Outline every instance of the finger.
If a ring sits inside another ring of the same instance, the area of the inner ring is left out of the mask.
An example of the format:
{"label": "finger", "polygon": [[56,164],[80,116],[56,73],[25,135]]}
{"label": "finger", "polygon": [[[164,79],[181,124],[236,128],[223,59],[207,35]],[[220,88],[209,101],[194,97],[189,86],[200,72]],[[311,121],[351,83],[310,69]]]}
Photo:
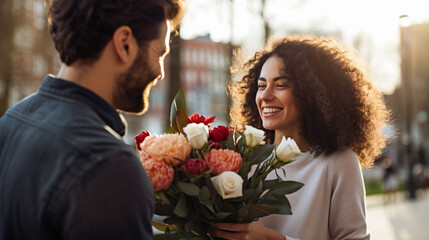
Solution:
{"label": "finger", "polygon": [[248,234],[243,232],[233,232],[225,231],[218,229],[214,229],[209,233],[213,236],[214,236],[230,240],[241,240],[248,239]]}
{"label": "finger", "polygon": [[250,227],[250,224],[246,224],[228,223],[216,223],[215,226],[216,228],[229,231],[239,232],[246,231],[246,232],[249,231]]}

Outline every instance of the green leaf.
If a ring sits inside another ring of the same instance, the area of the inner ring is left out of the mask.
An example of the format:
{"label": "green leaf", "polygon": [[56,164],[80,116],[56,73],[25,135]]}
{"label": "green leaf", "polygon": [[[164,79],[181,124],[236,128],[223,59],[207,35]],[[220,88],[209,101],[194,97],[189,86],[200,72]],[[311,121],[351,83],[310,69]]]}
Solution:
{"label": "green leaf", "polygon": [[173,101],[170,108],[170,128],[174,130],[174,132],[179,132],[178,127],[177,129],[176,112],[177,110],[174,99]]}
{"label": "green leaf", "polygon": [[270,195],[265,197],[264,197],[261,202],[262,203],[272,205],[278,208],[279,211],[278,214],[288,215],[292,214],[290,202],[288,200],[285,195]]}
{"label": "green leaf", "polygon": [[282,195],[289,194],[294,192],[300,189],[304,184],[302,183],[297,182],[293,181],[284,181],[274,184],[264,196],[271,195],[269,194]]}
{"label": "green leaf", "polygon": [[174,209],[173,213],[178,216],[184,218],[188,217],[187,216],[187,211],[186,196],[183,194],[181,194],[179,198],[178,202]]}
{"label": "green leaf", "polygon": [[231,212],[220,212],[215,214],[218,219],[221,220],[227,217],[233,213]]}
{"label": "green leaf", "polygon": [[239,198],[235,199],[229,199],[229,201],[234,202],[247,202],[255,200],[258,195],[262,194],[262,184],[261,182],[254,188],[243,189],[243,196]]}
{"label": "green leaf", "polygon": [[164,222],[164,223],[172,225],[181,226],[183,226],[184,225],[186,221],[182,218],[174,216],[170,216],[163,220]]}
{"label": "green leaf", "polygon": [[229,199],[227,200],[223,200],[221,203],[221,209],[224,211],[228,212],[232,212],[236,210],[236,205],[235,207],[232,201],[227,201],[229,200],[231,199]]}
{"label": "green leaf", "polygon": [[187,195],[192,196],[199,196],[200,190],[195,184],[186,182],[179,181],[178,184],[179,188]]}
{"label": "green leaf", "polygon": [[183,89],[179,89],[179,90],[171,104],[170,111],[170,124],[171,128],[175,130],[175,132],[180,132],[179,130],[177,121],[176,116],[176,112],[179,111],[183,111],[187,116],[187,110],[185,98],[184,94]]}
{"label": "green leaf", "polygon": [[212,202],[209,200],[200,200],[200,203],[208,209],[213,213],[215,213],[215,210],[214,210]]}
{"label": "green leaf", "polygon": [[166,133],[168,134],[175,133],[175,131],[172,127],[171,125],[167,128]]}
{"label": "green leaf", "polygon": [[[204,201],[206,202],[199,202],[201,203],[200,208],[200,213],[203,218],[209,221],[215,220],[214,213],[215,213],[213,209],[212,204],[208,201]],[[210,207],[208,207],[209,205]],[[211,209],[209,208],[211,207]]]}
{"label": "green leaf", "polygon": [[274,206],[269,205],[265,204],[250,204],[252,205],[249,209],[248,214],[246,218],[249,221],[253,221],[258,218],[266,216],[272,214],[277,213],[279,210]]}
{"label": "green leaf", "polygon": [[244,142],[244,137],[242,133],[241,135],[241,133],[237,131],[234,137],[235,141],[240,140],[238,139],[243,139]]}
{"label": "green leaf", "polygon": [[174,210],[174,206],[170,205],[168,205],[156,203],[155,205],[155,209],[154,213],[161,216],[166,216],[170,215],[173,210]]}
{"label": "green leaf", "polygon": [[173,229],[177,229],[176,228],[174,225],[166,224],[166,223],[155,220],[152,220],[152,226],[158,230],[162,232],[166,232],[168,227],[169,230]]}
{"label": "green leaf", "polygon": [[199,194],[199,199],[202,200],[209,200],[211,196],[211,194],[209,188],[206,186],[205,186],[201,188]]}
{"label": "green leaf", "polygon": [[250,165],[246,162],[242,162],[242,164],[241,168],[240,168],[238,173],[244,181],[243,184],[244,187],[247,184],[248,174],[250,170]]}
{"label": "green leaf", "polygon": [[176,105],[176,109],[178,110],[185,111],[183,112],[187,113],[187,109],[186,100],[183,89],[179,89],[179,90],[176,95],[174,101]]}
{"label": "green leaf", "polygon": [[238,150],[241,151],[242,147],[243,149],[245,137],[243,136],[244,137],[240,137],[237,143]]}
{"label": "green leaf", "polygon": [[234,132],[231,132],[228,137],[226,142],[225,146],[227,149],[235,151],[234,135]]}
{"label": "green leaf", "polygon": [[176,113],[176,118],[177,130],[178,128],[179,132],[184,133],[183,130],[183,129],[188,123],[188,117],[186,112],[182,110],[177,110]]}
{"label": "green leaf", "polygon": [[275,146],[270,144],[271,145],[264,145],[259,147],[255,149],[253,153],[248,159],[248,163],[251,165],[258,164],[262,162],[268,158],[273,152]]}
{"label": "green leaf", "polygon": [[274,185],[280,182],[282,182],[277,178],[275,179],[269,180],[265,180],[261,181],[263,182],[263,190],[269,189],[270,188]]}
{"label": "green leaf", "polygon": [[253,204],[249,203],[243,206],[239,209],[238,214],[239,218],[241,218],[240,223],[242,219],[246,219],[244,218],[249,214],[249,210],[252,205]]}
{"label": "green leaf", "polygon": [[192,221],[188,221],[185,225],[185,230],[194,234],[198,236],[205,234],[205,232],[200,224],[194,220],[190,220]]}
{"label": "green leaf", "polygon": [[169,234],[165,233],[163,234],[155,234],[154,236],[154,240],[169,240],[174,239],[174,235],[173,234]]}

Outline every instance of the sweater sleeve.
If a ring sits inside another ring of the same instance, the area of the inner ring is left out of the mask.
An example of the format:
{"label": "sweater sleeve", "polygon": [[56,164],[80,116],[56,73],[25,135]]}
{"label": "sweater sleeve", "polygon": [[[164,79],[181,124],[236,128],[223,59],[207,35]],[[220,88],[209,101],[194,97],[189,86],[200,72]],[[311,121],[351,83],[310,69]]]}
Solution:
{"label": "sweater sleeve", "polygon": [[336,240],[345,239],[369,239],[369,234],[367,230],[365,200],[365,192],[362,173],[357,156],[350,150],[345,150],[334,155],[329,167],[330,175],[329,173],[332,188],[331,191],[331,199],[329,217],[329,227],[331,238]]}

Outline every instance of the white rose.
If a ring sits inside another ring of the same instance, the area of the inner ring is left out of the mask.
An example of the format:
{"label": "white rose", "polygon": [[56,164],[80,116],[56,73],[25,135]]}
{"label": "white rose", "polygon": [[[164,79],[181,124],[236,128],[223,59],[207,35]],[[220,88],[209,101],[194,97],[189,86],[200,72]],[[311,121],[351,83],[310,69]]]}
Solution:
{"label": "white rose", "polygon": [[256,147],[260,145],[260,144],[264,144],[265,134],[265,132],[264,131],[253,127],[249,125],[244,126],[246,127],[245,131],[243,133],[245,137],[245,145],[249,147]]}
{"label": "white rose", "polygon": [[243,180],[240,175],[234,172],[230,171],[226,171],[210,179],[214,186],[217,191],[222,198],[225,199],[240,197],[242,196],[242,188]]}
{"label": "white rose", "polygon": [[188,141],[193,149],[201,149],[208,141],[209,134],[209,130],[207,126],[205,124],[201,123],[195,124],[197,123],[189,123],[183,129],[183,130],[186,134]]}
{"label": "white rose", "polygon": [[276,151],[276,155],[279,160],[283,162],[288,162],[300,155],[302,154],[302,153],[294,140],[290,138],[287,138],[287,139],[283,136],[281,143],[277,146]]}

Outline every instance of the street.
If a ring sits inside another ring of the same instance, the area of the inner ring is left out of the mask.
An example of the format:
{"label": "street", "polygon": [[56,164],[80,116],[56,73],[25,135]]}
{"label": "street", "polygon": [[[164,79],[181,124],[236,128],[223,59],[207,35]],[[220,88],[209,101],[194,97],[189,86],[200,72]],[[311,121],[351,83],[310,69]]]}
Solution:
{"label": "street", "polygon": [[370,196],[367,197],[367,215],[368,227],[371,234],[371,240],[429,240],[429,190],[425,192],[419,192],[416,200],[408,200],[406,197],[406,192],[400,192],[396,194],[396,201],[385,202],[382,195]]}

